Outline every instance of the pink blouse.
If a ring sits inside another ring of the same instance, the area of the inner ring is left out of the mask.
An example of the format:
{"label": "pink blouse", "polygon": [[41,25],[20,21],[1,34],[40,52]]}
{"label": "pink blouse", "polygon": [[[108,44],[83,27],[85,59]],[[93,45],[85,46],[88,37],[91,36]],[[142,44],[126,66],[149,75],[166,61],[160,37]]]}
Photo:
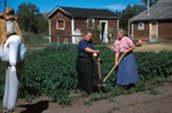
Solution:
{"label": "pink blouse", "polygon": [[135,45],[131,39],[127,37],[124,36],[124,38],[123,36],[121,40],[116,39],[118,40],[115,40],[114,45],[114,50],[119,53],[120,52],[125,52],[131,47],[135,47]]}

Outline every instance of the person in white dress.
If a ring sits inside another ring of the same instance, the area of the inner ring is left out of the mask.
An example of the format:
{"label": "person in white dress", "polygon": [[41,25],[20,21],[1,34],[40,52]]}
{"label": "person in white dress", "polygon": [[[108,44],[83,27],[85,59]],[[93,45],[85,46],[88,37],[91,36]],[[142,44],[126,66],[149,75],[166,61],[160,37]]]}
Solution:
{"label": "person in white dress", "polygon": [[23,39],[22,34],[18,25],[17,21],[17,17],[14,16],[14,9],[6,6],[4,14],[1,13],[0,28],[0,45],[1,43],[0,50],[0,55],[1,61],[6,62],[8,66],[6,70],[5,85],[3,101],[3,113],[14,113],[16,105],[18,90],[20,82],[20,77],[19,72],[21,71],[18,67],[19,64],[25,59],[26,51],[26,50]]}

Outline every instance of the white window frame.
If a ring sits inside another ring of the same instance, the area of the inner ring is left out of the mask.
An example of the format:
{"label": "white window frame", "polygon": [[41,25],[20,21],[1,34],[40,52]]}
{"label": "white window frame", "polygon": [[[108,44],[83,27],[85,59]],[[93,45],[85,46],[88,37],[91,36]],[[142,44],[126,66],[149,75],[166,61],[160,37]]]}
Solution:
{"label": "white window frame", "polygon": [[[61,30],[65,30],[65,21],[62,19],[60,19],[56,21],[56,29]],[[58,22],[60,21],[63,21],[63,28],[59,28]]]}
{"label": "white window frame", "polygon": [[145,25],[144,22],[139,22],[138,25],[138,30],[144,30],[145,29]]}
{"label": "white window frame", "polygon": [[89,21],[91,21],[93,26],[91,27],[94,28],[95,26],[95,19],[91,18],[88,18],[86,22],[87,24],[87,28],[89,28]]}

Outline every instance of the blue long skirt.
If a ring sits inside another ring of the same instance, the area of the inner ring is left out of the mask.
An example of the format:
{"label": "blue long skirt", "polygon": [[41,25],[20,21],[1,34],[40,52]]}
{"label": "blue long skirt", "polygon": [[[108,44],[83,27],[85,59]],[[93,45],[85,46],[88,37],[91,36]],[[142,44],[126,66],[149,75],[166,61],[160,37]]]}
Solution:
{"label": "blue long skirt", "polygon": [[[118,66],[117,73],[117,78],[116,83],[119,85],[125,86],[127,85],[134,84],[140,81],[137,69],[136,61],[134,56],[132,52],[130,53],[128,53],[121,61]],[[122,57],[120,56],[124,53],[120,53],[119,57]]]}

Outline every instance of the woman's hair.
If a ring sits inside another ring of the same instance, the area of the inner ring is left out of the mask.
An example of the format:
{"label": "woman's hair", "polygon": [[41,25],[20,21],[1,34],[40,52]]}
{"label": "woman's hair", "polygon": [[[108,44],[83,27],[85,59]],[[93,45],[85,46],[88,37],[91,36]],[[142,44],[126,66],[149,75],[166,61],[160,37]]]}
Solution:
{"label": "woman's hair", "polygon": [[81,33],[83,34],[81,35],[85,36],[89,33],[93,34],[92,33],[91,31],[86,31]]}
{"label": "woman's hair", "polygon": [[120,29],[119,27],[118,32],[122,32],[120,33],[124,34],[124,31],[121,27]]}
{"label": "woman's hair", "polygon": [[7,32],[5,29],[6,29],[6,24],[4,19],[2,18],[0,18],[0,44],[5,44],[5,43],[7,39],[6,37],[8,36],[6,36]]}

